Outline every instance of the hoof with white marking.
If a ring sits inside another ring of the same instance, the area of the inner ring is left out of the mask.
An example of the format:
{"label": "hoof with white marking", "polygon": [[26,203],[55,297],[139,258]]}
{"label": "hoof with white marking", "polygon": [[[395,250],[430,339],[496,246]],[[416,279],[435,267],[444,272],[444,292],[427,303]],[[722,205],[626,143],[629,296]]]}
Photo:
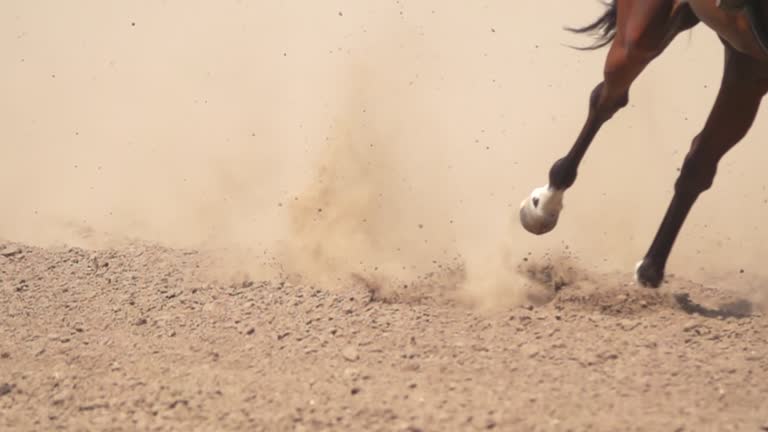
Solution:
{"label": "hoof with white marking", "polygon": [[664,270],[647,258],[637,263],[635,270],[635,282],[646,288],[659,288],[663,282],[664,276]]}
{"label": "hoof with white marking", "polygon": [[520,212],[520,221],[523,227],[531,233],[538,235],[544,234],[554,229],[558,221],[559,214],[562,209],[562,204],[563,192],[555,190],[546,186],[535,189],[530,196],[521,203]]}

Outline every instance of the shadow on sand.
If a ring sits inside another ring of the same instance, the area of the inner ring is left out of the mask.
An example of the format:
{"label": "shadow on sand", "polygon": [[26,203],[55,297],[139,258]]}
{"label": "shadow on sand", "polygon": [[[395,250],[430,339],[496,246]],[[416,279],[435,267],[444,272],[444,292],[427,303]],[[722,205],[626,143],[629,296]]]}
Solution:
{"label": "shadow on sand", "polygon": [[722,304],[715,309],[709,308],[694,302],[687,293],[674,294],[675,300],[684,312],[691,314],[695,313],[708,318],[747,318],[753,315],[754,309],[753,303],[747,300],[739,300]]}

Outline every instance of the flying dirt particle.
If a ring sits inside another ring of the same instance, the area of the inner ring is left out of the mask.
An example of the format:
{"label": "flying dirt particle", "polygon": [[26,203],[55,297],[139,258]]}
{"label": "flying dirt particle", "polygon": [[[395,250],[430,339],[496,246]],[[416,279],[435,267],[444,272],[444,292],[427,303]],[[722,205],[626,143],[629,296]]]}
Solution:
{"label": "flying dirt particle", "polygon": [[744,269],[740,269],[739,273],[742,274],[746,271]]}
{"label": "flying dirt particle", "polygon": [[0,397],[1,397],[10,393],[11,393],[14,388],[14,385],[7,383],[2,383],[4,384],[0,384]]}
{"label": "flying dirt particle", "polygon": [[53,74],[52,73],[51,78],[56,78],[56,76],[57,75]]}
{"label": "flying dirt particle", "polygon": [[490,29],[492,33],[495,33],[497,31],[493,28]]}
{"label": "flying dirt particle", "polygon": [[147,324],[147,319],[143,317],[142,317],[135,320],[134,325],[137,326],[141,326]]}
{"label": "flying dirt particle", "polygon": [[344,15],[343,14],[340,10],[338,13],[338,17],[339,15],[340,17]]}
{"label": "flying dirt particle", "polygon": [[9,359],[11,356],[12,355],[8,352],[2,352],[4,353],[0,353],[0,359]]}
{"label": "flying dirt particle", "polygon": [[135,22],[131,22],[131,26],[134,27],[136,26],[136,23]]}
{"label": "flying dirt particle", "polygon": [[359,359],[359,354],[357,350],[353,347],[352,346],[348,346],[343,349],[341,353],[344,358],[348,361],[355,361]]}
{"label": "flying dirt particle", "polygon": [[418,228],[421,229],[423,229],[423,224],[418,224]]}
{"label": "flying dirt particle", "polygon": [[353,387],[350,391],[351,395],[356,395],[361,392],[362,389],[358,387]]}

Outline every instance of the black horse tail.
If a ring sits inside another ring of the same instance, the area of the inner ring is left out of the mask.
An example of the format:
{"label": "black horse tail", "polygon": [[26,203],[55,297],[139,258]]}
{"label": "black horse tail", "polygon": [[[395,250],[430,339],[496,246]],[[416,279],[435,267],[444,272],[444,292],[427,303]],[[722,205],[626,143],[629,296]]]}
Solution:
{"label": "black horse tail", "polygon": [[592,23],[580,28],[574,28],[566,27],[566,30],[576,33],[587,33],[596,34],[597,40],[593,45],[586,47],[571,47],[580,50],[595,50],[603,47],[611,43],[615,37],[617,21],[617,7],[616,0],[612,0],[604,4],[606,7],[606,11]]}

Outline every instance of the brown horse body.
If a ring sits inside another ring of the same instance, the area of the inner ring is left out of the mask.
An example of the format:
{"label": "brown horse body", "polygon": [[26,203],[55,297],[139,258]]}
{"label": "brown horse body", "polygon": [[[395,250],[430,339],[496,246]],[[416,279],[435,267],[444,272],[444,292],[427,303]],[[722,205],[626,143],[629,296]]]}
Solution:
{"label": "brown horse body", "polygon": [[[602,42],[590,48],[597,48],[610,44],[604,68],[604,79],[592,91],[587,119],[574,144],[566,155],[554,163],[549,172],[549,183],[533,192],[521,205],[520,216],[522,225],[531,233],[542,234],[553,229],[559,217],[564,192],[574,184],[579,164],[601,126],[627,104],[631,85],[649,63],[660,54],[678,34],[691,28],[701,22],[717,32],[724,47],[724,70],[718,95],[703,128],[693,140],[675,185],[675,192],[656,234],[645,256],[636,268],[635,278],[641,285],[654,288],[661,285],[667,260],[684,221],[699,195],[711,187],[721,158],[746,135],[756,116],[761,100],[768,90],[768,56],[763,49],[745,12],[724,10],[717,5],[715,0],[614,0],[603,15],[590,25],[574,32],[601,32]],[[761,11],[757,19],[768,20]],[[755,19],[755,9],[749,9]],[[763,4],[765,0],[752,0]]]}

